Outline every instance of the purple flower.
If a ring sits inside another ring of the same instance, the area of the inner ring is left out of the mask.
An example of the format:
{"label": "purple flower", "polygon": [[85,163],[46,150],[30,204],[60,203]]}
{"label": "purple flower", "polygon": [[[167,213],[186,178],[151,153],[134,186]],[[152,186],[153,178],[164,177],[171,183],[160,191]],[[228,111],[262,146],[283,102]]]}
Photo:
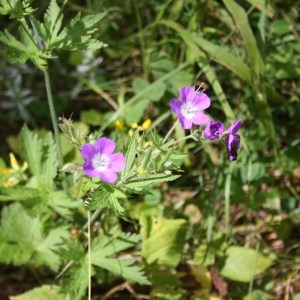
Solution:
{"label": "purple flower", "polygon": [[235,120],[226,131],[228,135],[227,135],[225,139],[227,152],[230,161],[235,161],[237,158],[237,154],[238,150],[240,147],[240,136],[237,134],[236,134],[239,130],[241,126],[241,120]]}
{"label": "purple flower", "polygon": [[88,143],[84,145],[81,151],[81,155],[86,161],[83,166],[83,172],[87,175],[91,177],[98,177],[104,182],[110,183],[114,183],[117,179],[117,172],[121,172],[125,166],[125,157],[120,153],[114,153],[115,145],[114,141],[108,138],[103,137],[98,139],[94,145]]}
{"label": "purple flower", "polygon": [[206,127],[204,131],[204,136],[206,139],[213,140],[221,137],[221,136],[223,132],[224,127],[222,123],[218,121],[214,121],[212,120]]}
{"label": "purple flower", "polygon": [[195,91],[194,87],[184,87],[180,89],[180,99],[175,98],[170,101],[170,106],[173,112],[175,112],[178,116],[179,120],[181,124],[184,129],[190,129],[192,126],[192,124],[203,125],[209,122],[209,118],[202,111],[210,106],[210,100],[208,96],[204,93]]}

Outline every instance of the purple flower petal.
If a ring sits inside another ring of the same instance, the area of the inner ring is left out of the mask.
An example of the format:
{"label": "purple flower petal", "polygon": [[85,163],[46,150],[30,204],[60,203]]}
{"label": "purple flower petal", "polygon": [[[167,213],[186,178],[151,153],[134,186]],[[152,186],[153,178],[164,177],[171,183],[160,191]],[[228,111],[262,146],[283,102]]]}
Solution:
{"label": "purple flower petal", "polygon": [[230,126],[227,130],[227,133],[230,134],[236,134],[239,130],[241,126],[241,120],[235,120]]}
{"label": "purple flower petal", "polygon": [[111,170],[108,170],[104,172],[100,172],[100,179],[105,182],[109,183],[113,183],[117,180],[117,176],[116,172],[115,172]]}
{"label": "purple flower petal", "polygon": [[198,107],[197,108],[202,110],[206,109],[210,106],[211,102],[209,98],[205,93],[201,92],[202,93],[197,93],[194,91],[195,94],[194,105]]}
{"label": "purple flower petal", "polygon": [[191,98],[195,92],[194,88],[190,87],[189,87],[185,86],[187,87],[183,87],[180,89],[179,96],[180,94],[180,99],[182,102],[186,102],[186,100]]}
{"label": "purple flower petal", "polygon": [[224,125],[221,122],[217,121],[210,121],[210,122],[206,127],[204,131],[204,136],[206,139],[213,140],[221,137],[224,129]]}
{"label": "purple flower petal", "polygon": [[208,123],[209,121],[209,117],[202,112],[199,111],[196,116],[191,119],[191,122],[194,124],[199,125],[203,125]]}
{"label": "purple flower petal", "polygon": [[88,143],[84,145],[81,151],[81,154],[83,158],[87,160],[88,159],[92,156],[93,156],[95,152],[95,148],[92,144],[88,144]]}
{"label": "purple flower petal", "polygon": [[84,163],[83,168],[83,172],[87,175],[91,177],[99,177],[99,172],[96,170],[95,169],[93,165],[92,166],[92,161],[88,161]]}
{"label": "purple flower petal", "polygon": [[173,112],[177,114],[180,114],[180,108],[182,104],[182,102],[178,99],[175,98],[171,100],[169,104]]}
{"label": "purple flower petal", "polygon": [[95,146],[87,143],[83,147],[81,153],[83,157],[86,161],[83,166],[83,172],[87,175],[91,177],[99,177],[103,181],[109,183],[114,183],[117,179],[117,172],[121,172],[125,166],[125,157],[120,153],[113,153],[115,148],[115,144],[113,140],[106,138],[99,138],[96,142]]}
{"label": "purple flower petal", "polygon": [[179,118],[179,120],[184,130],[185,129],[190,129],[192,128],[192,124],[193,124],[191,120],[184,117],[185,116],[180,115]]}
{"label": "purple flower petal", "polygon": [[110,156],[111,166],[111,170],[115,171],[116,172],[121,172],[125,167],[125,157],[120,153],[115,153],[117,154],[113,154]]}
{"label": "purple flower petal", "polygon": [[210,100],[208,96],[202,92],[195,92],[194,87],[182,87],[179,92],[180,96],[180,100],[175,98],[170,101],[170,106],[172,111],[176,113],[183,128],[186,129],[191,129],[193,124],[200,125],[205,124],[209,122],[209,117],[204,114],[202,111],[210,106]]}
{"label": "purple flower petal", "polygon": [[237,158],[237,154],[238,150],[240,147],[240,136],[236,134],[232,135],[233,134],[228,134],[225,139],[227,152],[228,157],[230,160],[231,161],[235,161]]}
{"label": "purple flower petal", "polygon": [[96,151],[102,154],[104,154],[109,155],[113,153],[115,148],[115,144],[113,140],[104,137],[97,139],[95,146]]}

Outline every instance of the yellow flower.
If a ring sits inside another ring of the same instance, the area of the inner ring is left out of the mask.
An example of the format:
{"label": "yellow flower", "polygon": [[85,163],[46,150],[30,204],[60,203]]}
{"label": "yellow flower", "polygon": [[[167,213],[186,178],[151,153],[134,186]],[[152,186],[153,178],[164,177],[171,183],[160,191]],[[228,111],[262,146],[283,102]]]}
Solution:
{"label": "yellow flower", "polygon": [[122,131],[126,130],[125,129],[123,122],[119,119],[117,121],[116,119],[115,125],[117,130]]}
{"label": "yellow flower", "polygon": [[148,119],[144,121],[141,127],[143,131],[144,130],[146,130],[151,127],[152,121],[150,119]]}
{"label": "yellow flower", "polygon": [[131,126],[132,129],[139,129],[140,131],[144,131],[148,129],[151,126],[152,122],[150,119],[145,120],[142,124],[143,125],[139,125],[136,123],[132,123]]}
{"label": "yellow flower", "polygon": [[24,171],[28,168],[28,163],[26,162],[25,161],[21,167],[13,153],[9,153],[11,168],[0,168],[0,174],[2,174],[6,177],[4,177],[5,181],[4,180],[3,185],[6,187],[12,187],[16,185],[22,180],[24,176],[23,175]]}

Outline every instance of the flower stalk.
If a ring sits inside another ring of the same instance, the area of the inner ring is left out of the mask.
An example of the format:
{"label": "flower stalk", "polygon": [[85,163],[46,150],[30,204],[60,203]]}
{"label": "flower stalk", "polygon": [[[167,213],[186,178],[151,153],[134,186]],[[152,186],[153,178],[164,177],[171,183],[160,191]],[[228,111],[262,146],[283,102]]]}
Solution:
{"label": "flower stalk", "polygon": [[62,149],[60,141],[59,136],[58,124],[56,115],[54,105],[51,87],[49,74],[47,70],[44,71],[44,76],[45,84],[47,95],[48,104],[50,112],[51,119],[54,132],[59,162],[60,167],[64,166],[63,165],[63,158]]}

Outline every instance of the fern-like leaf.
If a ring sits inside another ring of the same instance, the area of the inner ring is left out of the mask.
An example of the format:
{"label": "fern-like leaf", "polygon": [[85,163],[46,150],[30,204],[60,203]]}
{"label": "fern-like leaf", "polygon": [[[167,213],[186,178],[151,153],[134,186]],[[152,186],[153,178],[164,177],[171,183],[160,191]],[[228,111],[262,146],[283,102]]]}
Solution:
{"label": "fern-like leaf", "polygon": [[61,33],[56,37],[51,38],[52,43],[48,46],[51,48],[67,50],[96,50],[106,46],[104,43],[92,38],[92,34],[98,29],[94,26],[106,15],[103,13],[81,17],[79,12],[71,21],[69,25],[65,27]]}
{"label": "fern-like leaf", "polygon": [[95,240],[92,246],[92,264],[107,270],[112,273],[122,277],[128,280],[134,281],[140,284],[150,284],[149,280],[145,276],[142,271],[140,267],[132,265],[136,262],[133,259],[121,260],[117,258],[111,258],[106,256],[115,255],[120,251],[127,249],[134,246],[138,241],[140,237],[136,235],[122,234],[114,239],[110,239],[109,237],[105,236],[99,239],[100,240]]}
{"label": "fern-like leaf", "polygon": [[11,19],[21,19],[26,15],[32,14],[35,10],[36,9],[31,8],[30,5],[33,0],[19,0],[15,1],[7,0],[2,0],[0,4],[0,15],[7,15],[9,14]]}

